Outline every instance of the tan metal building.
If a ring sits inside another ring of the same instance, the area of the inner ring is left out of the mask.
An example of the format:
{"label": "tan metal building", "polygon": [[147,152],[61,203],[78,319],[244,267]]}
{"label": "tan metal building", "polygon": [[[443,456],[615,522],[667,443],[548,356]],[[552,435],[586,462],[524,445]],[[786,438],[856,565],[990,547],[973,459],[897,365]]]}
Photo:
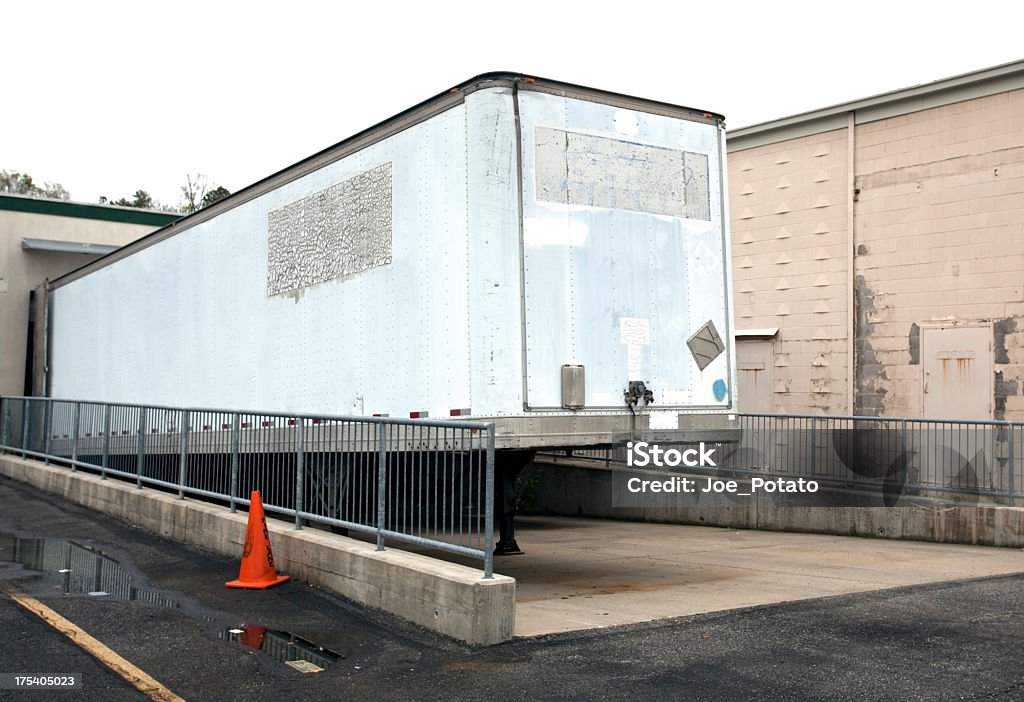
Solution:
{"label": "tan metal building", "polygon": [[740,406],[744,411],[1024,420],[1024,60],[729,132],[730,195]]}
{"label": "tan metal building", "polygon": [[181,215],[112,206],[33,198],[3,194],[0,198],[0,395],[31,394],[33,346],[38,343],[34,336],[36,310],[31,303],[34,289],[48,279],[61,275],[177,219]]}

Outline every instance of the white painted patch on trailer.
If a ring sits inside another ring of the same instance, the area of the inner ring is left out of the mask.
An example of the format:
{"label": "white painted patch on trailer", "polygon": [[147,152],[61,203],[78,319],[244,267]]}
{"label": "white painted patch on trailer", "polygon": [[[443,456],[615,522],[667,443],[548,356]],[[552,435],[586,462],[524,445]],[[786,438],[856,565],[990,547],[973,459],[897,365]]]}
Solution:
{"label": "white painted patch on trailer", "polygon": [[627,210],[699,220],[710,220],[709,162],[706,154],[571,131],[539,126],[536,130],[536,190],[538,200],[575,205]]}

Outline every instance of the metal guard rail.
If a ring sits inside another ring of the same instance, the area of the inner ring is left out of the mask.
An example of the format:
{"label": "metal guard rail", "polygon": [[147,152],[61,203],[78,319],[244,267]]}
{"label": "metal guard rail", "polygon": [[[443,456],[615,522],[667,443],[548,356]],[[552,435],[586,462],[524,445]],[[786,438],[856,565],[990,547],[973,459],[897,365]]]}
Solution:
{"label": "metal guard rail", "polygon": [[146,485],[226,503],[233,512],[250,501],[243,496],[259,489],[266,511],[293,517],[296,529],[301,529],[304,521],[375,535],[378,550],[383,550],[387,539],[426,546],[483,561],[484,578],[493,577],[494,465],[495,425],[472,421],[335,416],[200,408],[184,408],[25,397],[0,398],[0,450],[97,473],[104,479],[113,476]]}
{"label": "metal guard rail", "polygon": [[[1024,423],[1000,421],[855,416],[755,414],[738,414],[737,438],[716,468],[692,469],[697,473],[806,478],[829,484],[877,488],[895,475],[906,488],[924,493],[990,497],[1011,506],[1024,497]],[[608,467],[626,465],[626,447],[574,451],[572,456],[601,461]]]}

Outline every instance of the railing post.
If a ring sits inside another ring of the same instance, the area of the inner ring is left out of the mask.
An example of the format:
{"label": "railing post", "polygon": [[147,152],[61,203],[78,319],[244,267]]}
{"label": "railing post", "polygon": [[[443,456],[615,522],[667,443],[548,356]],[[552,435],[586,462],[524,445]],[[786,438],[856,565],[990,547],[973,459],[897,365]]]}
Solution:
{"label": "railing post", "polygon": [[485,550],[484,579],[491,579],[493,575],[494,531],[494,492],[495,428],[492,423],[488,428],[487,433],[486,466],[486,480],[485,537],[484,552]]}
{"label": "railing post", "polygon": [[0,446],[6,447],[8,443],[9,407],[10,401],[6,398],[0,398]]}
{"label": "railing post", "polygon": [[147,412],[145,407],[139,407],[140,412],[138,434],[137,473],[137,487],[142,488],[142,475],[144,467],[145,459],[146,416]]}
{"label": "railing post", "polygon": [[302,530],[302,519],[300,515],[304,508],[304,433],[301,419],[296,418],[295,423],[296,439],[295,437],[296,451],[296,474],[295,497],[295,529]]}
{"label": "railing post", "polygon": [[817,429],[817,418],[811,418],[810,443],[810,476],[812,479],[816,477],[816,464],[815,460]]}
{"label": "railing post", "polygon": [[230,511],[234,514],[237,510],[237,498],[239,486],[239,462],[240,440],[240,416],[238,412],[233,413],[231,440],[231,464],[230,487]]}
{"label": "railing post", "polygon": [[27,457],[26,451],[27,447],[29,428],[30,416],[29,399],[23,397],[22,402],[23,412],[22,425],[21,448],[21,456],[23,459]]}
{"label": "railing post", "polygon": [[52,419],[54,402],[49,399],[43,400],[45,413],[44,420],[44,453],[45,457],[44,461],[46,465],[50,465],[50,456],[52,449]]}
{"label": "railing post", "polygon": [[[911,473],[910,468],[911,470],[907,438],[907,423],[905,418],[900,421],[901,428],[900,433],[900,444],[898,447],[897,457],[901,455],[905,457],[904,466],[904,485],[906,485],[906,476]],[[919,481],[920,480],[915,480],[915,486]]]}
{"label": "railing post", "polygon": [[111,415],[112,409],[110,404],[106,404],[104,412],[103,446],[102,450],[101,469],[101,479],[106,480],[106,471],[109,462],[110,442],[111,420]]}
{"label": "railing post", "polygon": [[384,550],[384,537],[383,533],[386,523],[386,498],[387,466],[385,424],[379,421],[376,425],[378,436],[378,470],[377,493],[377,541],[376,548],[379,552]]}
{"label": "railing post", "polygon": [[1014,432],[1012,423],[1008,423],[1009,453],[1009,469],[1008,492],[1008,506],[1014,506],[1015,480],[1015,476],[1017,467],[1015,464]]}
{"label": "railing post", "polygon": [[188,448],[190,414],[190,410],[183,410],[181,417],[182,426],[179,432],[180,444],[179,471],[179,478],[178,495],[180,499],[184,499],[184,487],[186,482],[187,472]]}
{"label": "railing post", "polygon": [[72,432],[72,445],[71,468],[72,472],[76,470],[76,464],[78,457],[78,441],[80,433],[80,423],[81,403],[77,401],[74,404],[72,423],[73,423]]}
{"label": "railing post", "polygon": [[6,448],[9,442],[10,407],[11,402],[9,398],[3,398],[0,402],[0,407],[2,407],[2,421],[0,421],[0,445]]}

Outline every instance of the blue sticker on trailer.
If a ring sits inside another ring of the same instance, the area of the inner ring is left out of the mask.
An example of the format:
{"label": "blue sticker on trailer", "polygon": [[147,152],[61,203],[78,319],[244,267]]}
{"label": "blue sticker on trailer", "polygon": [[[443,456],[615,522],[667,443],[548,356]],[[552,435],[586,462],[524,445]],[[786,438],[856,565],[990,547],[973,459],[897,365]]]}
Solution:
{"label": "blue sticker on trailer", "polygon": [[728,390],[726,383],[723,379],[719,379],[714,382],[712,388],[715,399],[720,402],[726,398]]}

